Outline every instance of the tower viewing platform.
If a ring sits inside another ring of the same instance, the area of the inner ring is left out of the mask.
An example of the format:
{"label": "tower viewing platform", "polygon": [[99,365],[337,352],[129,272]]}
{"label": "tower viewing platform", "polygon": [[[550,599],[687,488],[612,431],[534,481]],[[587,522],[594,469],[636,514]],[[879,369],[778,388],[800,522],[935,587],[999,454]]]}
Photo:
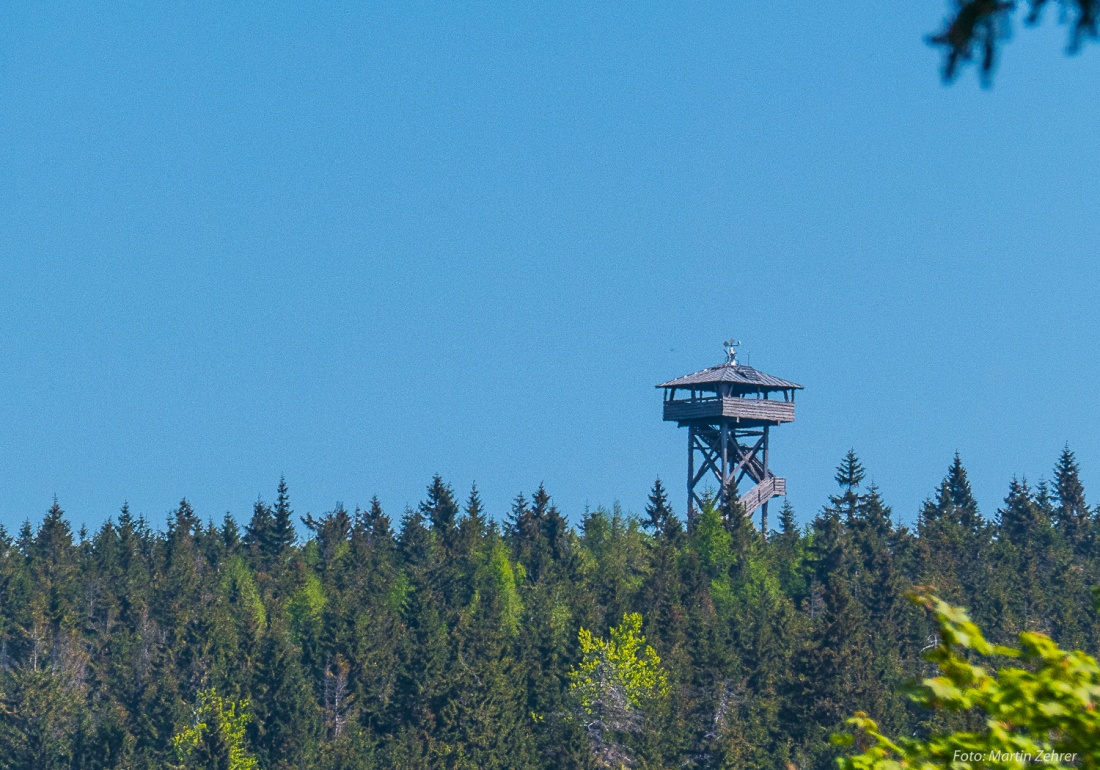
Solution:
{"label": "tower viewing platform", "polygon": [[739,486],[747,477],[756,484],[738,496],[747,516],[761,509],[761,528],[766,531],[768,500],[786,494],[786,481],[769,470],[769,435],[771,427],[794,421],[795,393],[803,386],[765,373],[737,362],[735,339],[726,342],[727,360],[721,364],[659,384],[664,391],[663,418],[689,429],[688,509],[689,516],[702,501],[696,486],[711,474],[718,482],[723,496],[738,493]]}

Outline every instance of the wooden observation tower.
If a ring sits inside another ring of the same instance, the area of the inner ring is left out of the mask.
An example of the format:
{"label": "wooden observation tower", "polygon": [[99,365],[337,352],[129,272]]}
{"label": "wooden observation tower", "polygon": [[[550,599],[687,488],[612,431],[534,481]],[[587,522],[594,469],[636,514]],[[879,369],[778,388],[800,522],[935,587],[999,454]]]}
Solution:
{"label": "wooden observation tower", "polygon": [[[794,395],[802,386],[761,372],[737,361],[736,349],[740,342],[732,340],[725,343],[727,359],[724,363],[657,385],[665,390],[663,419],[688,428],[688,516],[692,515],[703,502],[696,488],[708,476],[715,478],[723,495],[736,491],[749,518],[761,509],[761,530],[766,532],[768,503],[771,498],[786,495],[786,480],[775,475],[769,468],[769,429],[794,420]],[[740,486],[747,476],[755,485],[741,493]]]}

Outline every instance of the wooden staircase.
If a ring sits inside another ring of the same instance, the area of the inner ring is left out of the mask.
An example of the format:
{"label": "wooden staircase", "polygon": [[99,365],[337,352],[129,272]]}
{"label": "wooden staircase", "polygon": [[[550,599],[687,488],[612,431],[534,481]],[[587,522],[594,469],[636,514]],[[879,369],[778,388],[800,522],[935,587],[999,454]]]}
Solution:
{"label": "wooden staircase", "polygon": [[740,500],[746,515],[751,517],[756,510],[773,497],[786,496],[786,479],[769,474],[766,478],[748,491]]}

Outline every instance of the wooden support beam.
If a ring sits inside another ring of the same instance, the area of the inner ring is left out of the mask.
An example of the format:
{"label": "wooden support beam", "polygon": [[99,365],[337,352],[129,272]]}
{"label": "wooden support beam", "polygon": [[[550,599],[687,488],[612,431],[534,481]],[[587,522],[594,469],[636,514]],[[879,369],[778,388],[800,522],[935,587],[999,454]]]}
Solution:
{"label": "wooden support beam", "polygon": [[688,460],[688,479],[687,490],[688,494],[687,511],[687,517],[689,521],[693,518],[693,508],[694,484],[692,480],[694,475],[694,453],[695,431],[695,427],[689,427],[689,439],[688,443],[689,447]]}
{"label": "wooden support beam", "polygon": [[[688,495],[689,515],[701,506],[704,496],[698,492],[699,483],[712,474],[722,494],[738,490],[746,478],[752,479],[754,486],[740,497],[748,513],[753,514],[759,508],[761,512],[760,528],[766,534],[768,525],[768,502],[772,497],[785,494],[785,480],[774,476],[770,468],[770,424],[741,425],[737,419],[721,417],[715,420],[701,419],[689,423],[689,458]],[[769,403],[776,404],[784,403],[777,400]]]}
{"label": "wooden support beam", "polygon": [[[737,473],[743,469],[754,465],[756,455],[763,445],[764,441],[764,437],[762,435],[752,448],[743,447],[738,443],[734,441],[734,449],[736,457],[739,461],[737,465],[733,470],[730,475]],[[753,478],[759,482],[761,478]],[[753,475],[751,471],[749,475]]]}
{"label": "wooden support beam", "polygon": [[[768,426],[763,427],[763,435],[761,439],[763,455],[763,472],[765,477],[769,476],[768,461],[769,457],[768,434]],[[765,499],[761,507],[761,531],[765,538],[767,537],[768,507],[768,500]]]}

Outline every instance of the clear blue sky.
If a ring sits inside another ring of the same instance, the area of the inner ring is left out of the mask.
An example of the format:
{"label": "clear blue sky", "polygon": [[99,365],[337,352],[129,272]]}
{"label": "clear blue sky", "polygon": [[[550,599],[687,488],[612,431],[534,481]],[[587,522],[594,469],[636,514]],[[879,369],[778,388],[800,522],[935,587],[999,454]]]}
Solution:
{"label": "clear blue sky", "polygon": [[376,493],[396,519],[438,471],[463,494],[476,479],[493,514],[503,516],[513,495],[544,483],[568,516],[617,500],[637,512],[658,473],[683,511],[686,434],[661,421],[658,382],[721,361],[720,340],[736,334],[754,367],[804,384],[797,421],[775,434],[773,460],[803,521],[821,509],[840,455],[854,446],[898,516],[909,522],[959,450],[987,515],[993,515],[1013,475],[1047,476],[1065,442],[1078,452],[1092,500],[1100,497],[1098,174],[1100,49],[1064,57],[1065,29],[1019,30],[989,91],[970,73],[946,89],[923,36],[941,23],[944,2],[839,4],[345,3],[4,3],[0,21],[0,524],[40,519],[55,493],[75,522],[95,527],[127,500],[157,525],[184,494],[203,516],[247,518],[257,494],[269,499],[285,473],[299,514],[365,503]]}

